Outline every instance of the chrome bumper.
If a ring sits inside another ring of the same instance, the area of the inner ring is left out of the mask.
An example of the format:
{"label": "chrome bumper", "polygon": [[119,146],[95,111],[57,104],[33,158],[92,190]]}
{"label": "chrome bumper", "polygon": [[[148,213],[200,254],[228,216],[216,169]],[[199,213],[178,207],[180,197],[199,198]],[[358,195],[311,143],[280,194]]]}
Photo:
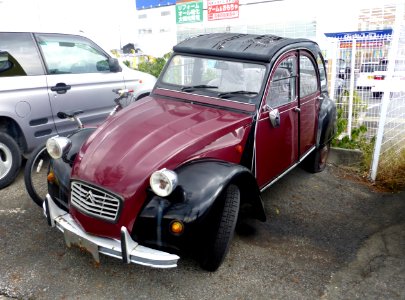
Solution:
{"label": "chrome bumper", "polygon": [[65,241],[68,247],[75,245],[86,250],[91,253],[95,261],[99,262],[99,253],[121,259],[125,263],[134,263],[146,266],[158,268],[169,268],[176,267],[179,256],[150,248],[139,245],[137,242],[133,241],[129,233],[125,227],[121,227],[121,240],[100,237],[89,234],[83,231],[70,214],[64,211],[57,206],[48,193],[43,204],[43,209],[49,225],[57,228],[64,233]]}

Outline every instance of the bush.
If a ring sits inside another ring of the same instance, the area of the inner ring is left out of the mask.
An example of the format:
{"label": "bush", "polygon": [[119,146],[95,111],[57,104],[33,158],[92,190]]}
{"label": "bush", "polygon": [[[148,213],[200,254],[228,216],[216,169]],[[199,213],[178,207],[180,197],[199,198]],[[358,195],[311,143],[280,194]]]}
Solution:
{"label": "bush", "polygon": [[172,53],[168,53],[163,56],[164,57],[157,58],[153,58],[147,61],[140,62],[138,65],[137,70],[148,73],[158,78],[160,74],[171,54]]}

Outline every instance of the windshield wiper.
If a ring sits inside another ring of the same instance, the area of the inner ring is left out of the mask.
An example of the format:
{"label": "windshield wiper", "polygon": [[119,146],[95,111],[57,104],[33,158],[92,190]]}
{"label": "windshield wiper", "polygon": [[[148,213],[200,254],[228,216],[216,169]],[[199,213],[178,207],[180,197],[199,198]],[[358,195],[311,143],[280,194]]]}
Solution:
{"label": "windshield wiper", "polygon": [[234,95],[258,95],[258,93],[257,92],[247,91],[240,90],[238,91],[233,91],[220,93],[219,92],[218,97],[223,98]]}
{"label": "windshield wiper", "polygon": [[185,86],[180,89],[183,91],[191,91],[195,89],[199,89],[212,88],[218,88],[218,86],[208,85],[195,85],[193,86]]}

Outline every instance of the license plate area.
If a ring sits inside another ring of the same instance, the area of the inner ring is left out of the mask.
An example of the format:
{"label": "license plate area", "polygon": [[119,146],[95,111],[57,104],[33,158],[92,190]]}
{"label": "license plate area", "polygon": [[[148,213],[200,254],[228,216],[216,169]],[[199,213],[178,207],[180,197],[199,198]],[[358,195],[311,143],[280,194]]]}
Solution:
{"label": "license plate area", "polygon": [[98,263],[100,262],[99,256],[98,245],[94,244],[93,242],[89,241],[66,229],[64,231],[64,236],[66,245],[70,248],[74,246],[78,247],[80,250],[84,250],[92,255],[95,261]]}

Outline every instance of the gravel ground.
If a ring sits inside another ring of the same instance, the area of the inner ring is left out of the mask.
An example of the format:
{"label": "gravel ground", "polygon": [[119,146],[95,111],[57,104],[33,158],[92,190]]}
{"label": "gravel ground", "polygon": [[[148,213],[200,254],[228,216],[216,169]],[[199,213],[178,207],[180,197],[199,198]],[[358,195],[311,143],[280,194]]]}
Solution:
{"label": "gravel ground", "polygon": [[55,229],[48,227],[40,209],[29,198],[24,189],[22,174],[14,184],[0,191],[0,300],[9,298],[38,299],[236,299],[405,299],[405,193],[390,194],[376,191],[341,169],[330,165],[323,173],[309,174],[298,167],[262,194],[268,218],[268,222],[248,221],[236,234],[229,253],[224,263],[216,273],[204,272],[196,262],[188,258],[181,259],[177,268],[167,270],[153,269],[136,265],[125,265],[116,259],[101,256],[101,265],[94,264],[90,255],[75,248],[69,249],[65,246],[62,234]]}

